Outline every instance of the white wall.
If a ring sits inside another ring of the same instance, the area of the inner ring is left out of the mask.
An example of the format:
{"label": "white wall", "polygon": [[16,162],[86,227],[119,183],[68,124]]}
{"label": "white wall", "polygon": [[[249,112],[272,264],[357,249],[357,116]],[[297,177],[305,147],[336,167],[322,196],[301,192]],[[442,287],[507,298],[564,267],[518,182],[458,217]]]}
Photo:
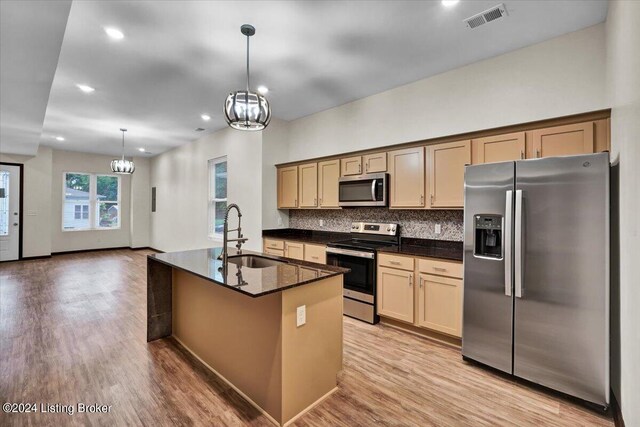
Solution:
{"label": "white wall", "polygon": [[611,126],[612,148],[612,158],[619,166],[619,233],[619,313],[613,313],[619,316],[619,337],[614,337],[619,345],[619,354],[613,356],[614,369],[619,369],[618,378],[613,378],[614,391],[621,405],[624,421],[627,426],[640,426],[640,310],[640,279],[640,227],[638,223],[640,208],[640,30],[640,1],[610,1],[606,25],[607,45],[607,84],[609,100],[612,108]]}
{"label": "white wall", "polygon": [[[209,247],[220,244],[208,238],[208,160],[226,155],[228,159],[228,202],[238,204],[243,212],[242,223],[243,234],[250,240],[244,245],[248,249],[261,250],[262,210],[262,137],[260,132],[243,132],[227,128],[201,138],[194,142],[159,155],[152,159],[151,176],[151,186],[157,187],[156,200],[156,212],[151,214],[151,246],[162,251],[173,251]],[[235,211],[232,215],[235,225]]]}
{"label": "white wall", "polygon": [[291,161],[420,140],[584,112],[606,108],[605,89],[605,40],[604,23],[444,73],[293,121],[289,123],[289,155],[279,162]]}
{"label": "white wall", "polygon": [[150,181],[151,169],[151,161],[147,158],[137,158],[135,161],[136,168],[134,173],[131,177],[130,210],[130,246],[134,248],[150,247],[150,239],[151,187]]}
{"label": "white wall", "polygon": [[0,162],[19,163],[24,165],[23,171],[24,175],[23,202],[23,257],[48,256],[51,252],[51,213],[52,209],[51,190],[52,158],[52,152],[51,148],[40,146],[36,156],[26,156],[6,154],[0,154]]}
{"label": "white wall", "polygon": [[64,188],[63,183],[63,173],[68,172],[78,172],[111,174],[110,163],[114,157],[106,156],[67,151],[53,150],[53,157],[51,183],[51,195],[52,203],[51,220],[52,252],[59,252],[89,249],[130,246],[130,234],[131,176],[121,175],[121,192],[120,196],[121,202],[121,225],[119,229],[104,230],[62,231],[62,209]]}
{"label": "white wall", "polygon": [[277,171],[275,165],[279,159],[288,157],[288,123],[277,119],[273,119],[267,128],[262,133],[263,154],[262,159],[262,228],[267,229],[280,228],[289,226],[289,220],[287,211],[277,210]]}

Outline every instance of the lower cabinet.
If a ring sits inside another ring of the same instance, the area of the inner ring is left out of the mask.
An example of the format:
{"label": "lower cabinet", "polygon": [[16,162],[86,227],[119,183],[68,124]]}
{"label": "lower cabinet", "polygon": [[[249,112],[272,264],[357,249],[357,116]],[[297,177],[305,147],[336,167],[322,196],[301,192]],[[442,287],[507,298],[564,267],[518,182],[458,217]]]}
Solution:
{"label": "lower cabinet", "polygon": [[326,246],[318,244],[312,244],[290,241],[286,241],[269,238],[265,238],[263,241],[263,253],[268,254],[312,262],[326,264]]}
{"label": "lower cabinet", "polygon": [[378,306],[378,314],[390,317],[398,320],[414,323],[414,300],[413,277],[413,272],[379,266],[377,274],[378,292],[377,298]]}
{"label": "lower cabinet", "polygon": [[417,258],[386,254],[380,254],[378,261],[377,289],[378,293],[378,315],[409,323],[415,326],[427,329],[455,337],[461,337],[462,323],[462,295],[463,291],[462,270],[462,263],[458,262],[427,258]]}
{"label": "lower cabinet", "polygon": [[461,337],[462,304],[462,280],[454,278],[444,277],[421,273],[418,278],[419,282],[418,291],[418,308],[417,325],[451,335]]}
{"label": "lower cabinet", "polygon": [[266,254],[279,256],[284,257],[284,250],[282,249],[275,249],[267,247],[265,247],[264,249],[263,247],[263,252]]}
{"label": "lower cabinet", "polygon": [[300,260],[304,260],[304,244],[296,242],[289,242],[285,241],[284,246],[284,251],[285,257]]}
{"label": "lower cabinet", "polygon": [[306,244],[304,246],[304,260],[310,262],[326,264],[326,248],[324,245]]}

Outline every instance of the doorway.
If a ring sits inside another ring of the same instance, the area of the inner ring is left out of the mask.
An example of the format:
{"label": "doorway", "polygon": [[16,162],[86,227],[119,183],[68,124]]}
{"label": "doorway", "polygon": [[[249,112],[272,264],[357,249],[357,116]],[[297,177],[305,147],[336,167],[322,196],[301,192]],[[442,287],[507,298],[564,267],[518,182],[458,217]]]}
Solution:
{"label": "doorway", "polygon": [[19,164],[0,163],[0,261],[6,261],[19,260],[22,256],[21,252],[22,248],[22,182],[22,172],[23,166]]}

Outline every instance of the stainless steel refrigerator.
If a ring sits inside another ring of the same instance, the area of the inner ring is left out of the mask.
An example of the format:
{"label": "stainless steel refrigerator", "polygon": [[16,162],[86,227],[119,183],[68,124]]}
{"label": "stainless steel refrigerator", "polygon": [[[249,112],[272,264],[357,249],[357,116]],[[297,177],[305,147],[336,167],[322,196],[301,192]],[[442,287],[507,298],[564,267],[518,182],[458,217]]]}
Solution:
{"label": "stainless steel refrigerator", "polygon": [[462,356],[524,379],[605,407],[609,403],[609,153],[586,155],[526,160],[468,166],[465,173],[464,254],[464,298]]}

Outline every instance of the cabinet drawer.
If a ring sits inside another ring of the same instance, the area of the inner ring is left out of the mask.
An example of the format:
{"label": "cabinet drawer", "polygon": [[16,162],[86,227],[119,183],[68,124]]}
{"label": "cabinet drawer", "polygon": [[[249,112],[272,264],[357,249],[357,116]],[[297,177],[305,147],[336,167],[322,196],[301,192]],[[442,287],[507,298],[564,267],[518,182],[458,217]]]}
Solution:
{"label": "cabinet drawer", "polygon": [[457,278],[463,278],[463,264],[457,262],[445,261],[430,259],[418,259],[418,272]]}
{"label": "cabinet drawer", "polygon": [[280,257],[284,257],[284,250],[268,248],[266,246],[264,249],[264,253],[266,254],[280,256]]}
{"label": "cabinet drawer", "polygon": [[381,253],[378,257],[378,265],[380,266],[413,271],[414,269],[414,259],[410,257],[405,257]]}
{"label": "cabinet drawer", "polygon": [[326,263],[326,250],[325,246],[321,245],[309,244],[304,244],[304,257],[305,261],[313,262],[318,263]]}
{"label": "cabinet drawer", "polygon": [[264,246],[265,248],[274,249],[284,250],[284,241],[278,240],[264,239]]}

